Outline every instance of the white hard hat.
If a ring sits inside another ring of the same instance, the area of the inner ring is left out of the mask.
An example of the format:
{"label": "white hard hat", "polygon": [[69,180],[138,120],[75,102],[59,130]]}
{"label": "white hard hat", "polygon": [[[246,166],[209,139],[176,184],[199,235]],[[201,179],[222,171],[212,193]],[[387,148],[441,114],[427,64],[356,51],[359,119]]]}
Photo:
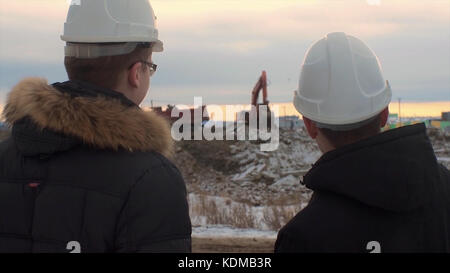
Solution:
{"label": "white hard hat", "polygon": [[[156,27],[156,18],[153,10],[148,0],[73,0],[69,9],[66,22],[64,26],[64,33],[61,37],[62,40],[67,42],[66,52],[66,56],[83,55],[87,55],[84,57],[94,57],[126,54],[131,52],[140,43],[152,43],[152,51],[159,52],[163,51],[163,44],[158,38],[158,31]],[[110,47],[111,43],[125,43],[125,49],[120,49],[117,44]],[[84,47],[81,54],[79,49],[72,47],[75,45],[84,45]]]}
{"label": "white hard hat", "polygon": [[392,92],[388,82],[384,80],[380,64],[375,54],[359,39],[341,32],[330,33],[330,34],[313,44],[307,52],[302,66],[298,91],[295,92],[294,103],[295,107],[302,115],[319,124],[324,128],[348,130],[358,127],[377,115],[387,107],[391,100]]}

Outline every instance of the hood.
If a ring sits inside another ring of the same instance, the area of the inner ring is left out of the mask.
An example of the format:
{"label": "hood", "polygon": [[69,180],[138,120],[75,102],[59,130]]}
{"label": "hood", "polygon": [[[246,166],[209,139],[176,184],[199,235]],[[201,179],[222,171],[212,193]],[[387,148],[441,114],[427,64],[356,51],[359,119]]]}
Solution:
{"label": "hood", "polygon": [[154,151],[170,157],[174,148],[169,125],[167,120],[153,112],[145,112],[128,100],[120,93],[110,90],[95,87],[86,83],[78,82],[68,82],[60,84],[49,85],[45,79],[37,78],[27,78],[16,85],[8,95],[7,103],[3,111],[3,117],[9,125],[13,127],[13,136],[23,152],[27,154],[48,153],[68,149],[77,143],[83,143],[99,149],[106,149],[150,152]]}
{"label": "hood", "polygon": [[304,176],[304,183],[309,188],[315,191],[330,191],[358,201],[370,206],[398,212],[407,211],[420,207],[429,201],[430,192],[438,179],[438,164],[431,144],[427,136],[424,123],[391,130],[353,144],[348,145],[324,154],[313,166],[311,170]]}

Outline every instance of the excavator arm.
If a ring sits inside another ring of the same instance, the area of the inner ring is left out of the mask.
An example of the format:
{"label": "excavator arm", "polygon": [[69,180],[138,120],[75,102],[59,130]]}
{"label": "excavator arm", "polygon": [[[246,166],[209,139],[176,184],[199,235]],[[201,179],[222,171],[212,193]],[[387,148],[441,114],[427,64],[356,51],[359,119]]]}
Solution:
{"label": "excavator arm", "polygon": [[263,71],[261,75],[253,89],[252,93],[252,97],[251,104],[255,106],[258,104],[258,100],[260,91],[262,90],[263,92],[263,104],[267,105],[269,103],[267,99],[267,78],[266,71]]}

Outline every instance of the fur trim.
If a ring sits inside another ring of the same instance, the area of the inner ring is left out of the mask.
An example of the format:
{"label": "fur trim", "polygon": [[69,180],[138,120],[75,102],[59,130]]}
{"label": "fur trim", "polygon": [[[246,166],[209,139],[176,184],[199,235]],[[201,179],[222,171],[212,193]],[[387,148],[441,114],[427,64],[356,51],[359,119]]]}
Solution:
{"label": "fur trim", "polygon": [[116,150],[122,148],[132,151],[155,151],[169,157],[173,150],[173,142],[168,122],[162,117],[153,112],[145,112],[136,107],[127,107],[117,100],[103,97],[92,98],[88,97],[72,97],[68,94],[63,94],[47,83],[46,79],[38,78],[28,78],[23,80],[13,88],[8,97],[7,103],[3,111],[3,117],[10,126],[27,115],[42,128],[47,128],[54,131],[79,138],[84,142],[99,148],[109,148]]}

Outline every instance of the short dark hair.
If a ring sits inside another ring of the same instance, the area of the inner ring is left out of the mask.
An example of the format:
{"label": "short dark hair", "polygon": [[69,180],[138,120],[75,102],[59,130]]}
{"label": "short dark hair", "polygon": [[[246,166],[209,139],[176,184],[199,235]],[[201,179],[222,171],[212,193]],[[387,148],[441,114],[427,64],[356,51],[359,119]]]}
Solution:
{"label": "short dark hair", "polygon": [[380,114],[368,123],[358,128],[346,131],[338,131],[326,128],[318,128],[329,142],[336,148],[370,137],[379,133],[381,129],[381,114]]}
{"label": "short dark hair", "polygon": [[[84,81],[103,87],[113,89],[118,86],[120,74],[127,70],[130,66],[139,61],[144,60],[146,61],[152,53],[151,46],[138,45],[131,53],[123,55],[99,57],[92,59],[83,59],[72,57],[66,57],[64,62],[69,80],[79,80]],[[142,69],[146,69],[145,65]]]}

